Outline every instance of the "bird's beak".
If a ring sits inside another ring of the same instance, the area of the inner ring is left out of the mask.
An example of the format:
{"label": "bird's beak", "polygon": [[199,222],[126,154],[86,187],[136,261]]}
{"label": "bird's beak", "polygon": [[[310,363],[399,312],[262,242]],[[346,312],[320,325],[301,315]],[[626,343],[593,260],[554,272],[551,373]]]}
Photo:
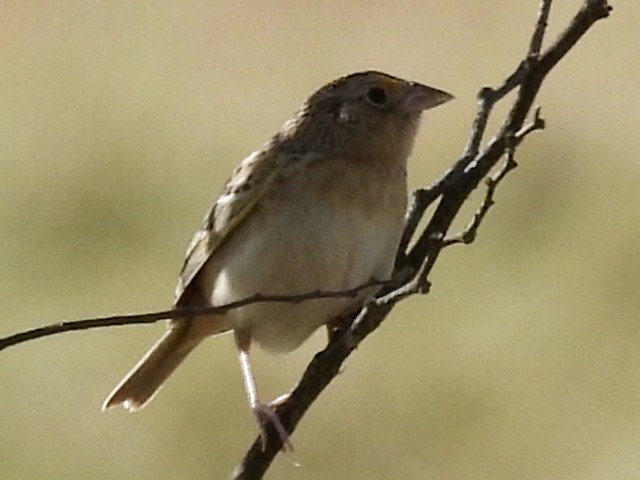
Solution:
{"label": "bird's beak", "polygon": [[428,110],[454,99],[454,96],[444,91],[431,87],[417,83],[411,83],[406,98],[403,103],[402,108],[408,113],[416,113]]}

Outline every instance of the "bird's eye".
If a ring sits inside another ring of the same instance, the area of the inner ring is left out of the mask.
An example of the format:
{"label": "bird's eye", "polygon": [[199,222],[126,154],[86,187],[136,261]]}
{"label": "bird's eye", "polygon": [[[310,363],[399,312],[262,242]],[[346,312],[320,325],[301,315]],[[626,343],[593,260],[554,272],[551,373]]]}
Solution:
{"label": "bird's eye", "polygon": [[371,87],[367,92],[366,97],[369,102],[373,105],[379,107],[384,105],[387,99],[387,95],[384,89],[379,87]]}

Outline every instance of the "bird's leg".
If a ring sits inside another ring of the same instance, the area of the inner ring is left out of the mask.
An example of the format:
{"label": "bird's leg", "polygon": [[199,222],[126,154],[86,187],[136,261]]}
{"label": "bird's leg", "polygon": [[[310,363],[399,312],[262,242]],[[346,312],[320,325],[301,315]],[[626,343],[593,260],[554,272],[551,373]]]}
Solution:
{"label": "bird's leg", "polygon": [[263,451],[266,447],[267,439],[267,434],[266,425],[269,423],[273,424],[279,436],[283,446],[283,450],[293,452],[293,447],[289,439],[289,435],[272,407],[266,404],[262,404],[258,399],[255,381],[250,365],[249,356],[250,338],[246,335],[236,333],[235,337],[237,345],[239,349],[239,360],[242,372],[248,402],[256,418],[262,443]]}

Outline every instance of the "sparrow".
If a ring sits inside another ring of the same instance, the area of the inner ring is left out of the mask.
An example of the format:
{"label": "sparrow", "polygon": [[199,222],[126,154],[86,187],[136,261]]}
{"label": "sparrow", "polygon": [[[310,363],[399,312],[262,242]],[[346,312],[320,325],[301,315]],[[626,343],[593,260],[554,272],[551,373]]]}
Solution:
{"label": "sparrow", "polygon": [[[256,295],[295,295],[309,292],[352,289],[374,279],[384,279],[390,276],[403,225],[407,202],[407,165],[423,112],[451,100],[453,96],[441,90],[376,71],[365,71],[338,78],[315,91],[271,139],[240,162],[191,240],[175,291],[174,308],[189,308],[221,305]],[[283,353],[295,349],[316,330],[358,307],[364,297],[350,298],[317,298],[301,302],[255,303],[214,315],[198,315],[169,321],[167,330],[108,396],[102,410],[119,405],[132,412],[145,406],[186,356],[206,338],[231,331],[239,353],[239,361],[250,408],[256,417],[262,440],[266,442],[266,425],[272,422],[286,449],[290,444],[287,433],[271,405],[259,401],[248,353],[253,343],[270,352]]]}

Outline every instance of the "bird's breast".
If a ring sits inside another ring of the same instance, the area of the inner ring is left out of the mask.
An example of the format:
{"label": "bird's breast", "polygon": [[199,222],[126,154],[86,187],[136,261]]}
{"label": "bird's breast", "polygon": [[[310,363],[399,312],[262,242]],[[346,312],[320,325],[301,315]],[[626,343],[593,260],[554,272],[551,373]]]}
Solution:
{"label": "bird's breast", "polygon": [[[212,304],[222,304],[257,294],[300,294],[305,292],[349,289],[364,283],[373,278],[386,279],[390,273],[398,242],[406,204],[406,189],[404,178],[348,178],[353,173],[337,170],[332,177],[321,173],[310,179],[294,171],[289,178],[285,177],[268,192],[247,219],[234,231],[203,272]],[[299,303],[260,303],[230,311],[227,316],[234,329],[242,329],[256,342],[269,351],[288,351],[294,349],[316,329],[350,306],[354,299],[312,299]]]}

